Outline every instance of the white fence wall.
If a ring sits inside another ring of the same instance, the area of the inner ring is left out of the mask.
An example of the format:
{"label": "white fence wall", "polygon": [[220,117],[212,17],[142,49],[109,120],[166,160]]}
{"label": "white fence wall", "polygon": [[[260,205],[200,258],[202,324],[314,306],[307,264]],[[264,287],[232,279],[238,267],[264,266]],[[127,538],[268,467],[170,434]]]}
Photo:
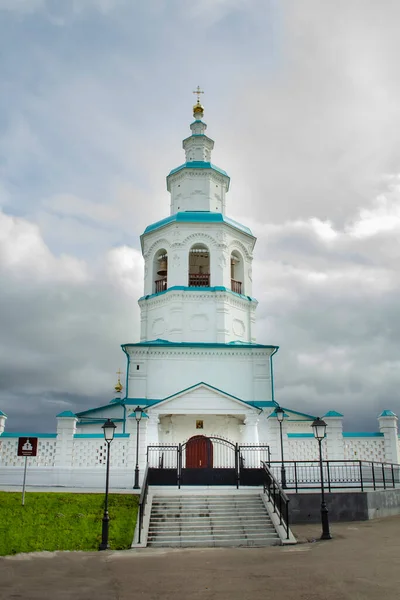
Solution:
{"label": "white fence wall", "polygon": [[[104,489],[107,446],[102,434],[76,434],[76,417],[58,418],[57,433],[51,434],[32,434],[32,437],[38,437],[38,455],[28,459],[28,471],[27,484],[39,486],[55,486],[97,488]],[[379,433],[338,433],[339,424],[327,429],[327,436],[322,445],[324,460],[361,460],[379,462],[399,463],[400,447],[397,430],[397,420],[393,422],[395,426],[388,426],[387,416],[384,425]],[[136,461],[136,420],[127,418],[126,433],[116,435],[110,447],[110,487],[132,488]],[[25,458],[17,456],[18,436],[23,435],[4,432],[4,417],[0,432],[0,485],[21,485]],[[318,445],[312,434],[285,433],[284,445],[285,449],[284,460],[318,460]],[[150,419],[144,419],[140,422],[139,437],[139,469],[142,478],[146,464],[147,436]],[[273,460],[280,456],[280,446],[278,437],[271,434],[270,447]],[[260,450],[246,455],[247,463],[259,462]],[[225,458],[216,454],[216,459],[222,464]]]}

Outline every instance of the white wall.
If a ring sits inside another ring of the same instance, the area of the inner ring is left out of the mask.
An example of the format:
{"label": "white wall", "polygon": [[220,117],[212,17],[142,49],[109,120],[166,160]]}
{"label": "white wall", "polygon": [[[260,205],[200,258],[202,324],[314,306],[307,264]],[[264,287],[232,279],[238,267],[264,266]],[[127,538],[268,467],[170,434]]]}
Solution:
{"label": "white wall", "polygon": [[271,385],[269,356],[273,350],[268,348],[253,349],[227,348],[198,348],[128,347],[127,351],[130,356],[130,363],[128,381],[128,396],[134,398],[163,399],[202,381],[238,398],[245,401],[264,400],[271,400]]}

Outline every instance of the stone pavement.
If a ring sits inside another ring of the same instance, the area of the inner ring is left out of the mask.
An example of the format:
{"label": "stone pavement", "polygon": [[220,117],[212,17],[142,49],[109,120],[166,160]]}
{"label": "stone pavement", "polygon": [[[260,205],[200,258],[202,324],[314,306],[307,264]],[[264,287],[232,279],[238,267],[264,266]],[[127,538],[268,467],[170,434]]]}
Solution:
{"label": "stone pavement", "polygon": [[398,600],[400,596],[400,516],[380,520],[358,523],[341,523],[332,525],[333,541],[315,541],[321,530],[315,525],[295,526],[294,531],[302,543],[288,547],[207,549],[155,549],[129,550],[124,552],[76,553],[63,552],[22,555],[0,559],[0,600],[22,599],[27,600],[201,600],[378,600]]}

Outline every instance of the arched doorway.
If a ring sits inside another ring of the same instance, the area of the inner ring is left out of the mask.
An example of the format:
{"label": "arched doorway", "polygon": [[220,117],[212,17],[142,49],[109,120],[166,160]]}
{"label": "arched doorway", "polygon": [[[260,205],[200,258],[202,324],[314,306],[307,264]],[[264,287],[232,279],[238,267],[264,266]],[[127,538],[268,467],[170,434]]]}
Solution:
{"label": "arched doorway", "polygon": [[204,469],[213,467],[213,445],[211,440],[205,436],[194,436],[188,440],[186,444],[186,468],[193,469]]}

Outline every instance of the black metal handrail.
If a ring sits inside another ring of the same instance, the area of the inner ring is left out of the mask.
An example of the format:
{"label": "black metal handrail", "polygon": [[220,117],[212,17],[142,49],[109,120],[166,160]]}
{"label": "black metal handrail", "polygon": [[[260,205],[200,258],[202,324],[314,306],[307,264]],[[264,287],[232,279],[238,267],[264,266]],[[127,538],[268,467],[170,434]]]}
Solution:
{"label": "black metal handrail", "polygon": [[137,543],[140,544],[141,542],[141,533],[143,525],[143,521],[148,490],[148,475],[149,467],[147,462],[146,466],[143,479],[141,491],[139,500],[138,519],[138,538]]}
{"label": "black metal handrail", "polygon": [[274,476],[269,466],[266,462],[262,462],[262,464],[264,475],[264,483],[263,481],[264,493],[268,493],[268,501],[272,503],[273,507],[273,512],[278,514],[280,521],[280,525],[284,527],[286,531],[286,536],[289,540],[289,498],[285,493],[277,480]]}
{"label": "black metal handrail", "polygon": [[[381,489],[394,488],[400,484],[400,465],[391,463],[347,459],[345,460],[323,460],[323,471],[327,489],[330,493],[333,490],[347,488],[364,490],[369,488],[374,490]],[[319,472],[320,466],[318,460],[306,460],[302,461],[283,461],[286,477],[286,490],[313,490],[320,485],[320,476]],[[272,472],[278,479],[282,463],[278,461],[271,461],[269,465]]]}

